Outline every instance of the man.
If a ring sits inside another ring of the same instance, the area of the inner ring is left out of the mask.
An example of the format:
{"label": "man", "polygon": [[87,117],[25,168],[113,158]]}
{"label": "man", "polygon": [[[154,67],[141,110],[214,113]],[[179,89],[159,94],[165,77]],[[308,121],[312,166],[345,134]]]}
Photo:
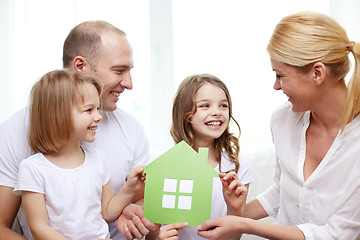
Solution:
{"label": "man", "polygon": [[[117,107],[117,102],[120,95],[125,89],[132,90],[132,81],[130,71],[133,67],[132,50],[124,32],[103,21],[88,21],[80,24],[71,30],[64,43],[63,56],[63,64],[65,68],[69,68],[94,74],[103,84],[103,92],[101,100],[102,115],[103,119],[98,129],[95,142],[91,143],[84,143],[84,145],[101,148],[105,152],[112,170],[111,184],[114,192],[118,192],[125,182],[130,170],[135,166],[148,163],[149,157],[149,144],[144,129],[136,119]],[[26,239],[32,238],[22,208],[19,209],[22,198],[12,193],[17,181],[17,174],[20,161],[33,154],[28,144],[27,136],[28,122],[27,110],[23,109],[12,116],[0,126],[0,239],[25,239],[10,229],[19,210],[18,218],[23,229]],[[118,231],[115,223],[109,224],[112,239],[125,239]],[[123,223],[118,223],[125,226],[135,213],[129,211],[129,216],[123,216]],[[141,198],[141,192],[138,197],[135,201]]]}

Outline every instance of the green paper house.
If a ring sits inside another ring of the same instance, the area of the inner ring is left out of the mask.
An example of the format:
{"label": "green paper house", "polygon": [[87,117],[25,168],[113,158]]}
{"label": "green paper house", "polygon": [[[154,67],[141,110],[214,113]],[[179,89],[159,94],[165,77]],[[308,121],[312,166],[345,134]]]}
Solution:
{"label": "green paper house", "polygon": [[154,223],[169,224],[179,222],[188,222],[189,226],[196,226],[209,219],[211,214],[211,204],[213,177],[219,177],[219,175],[208,163],[208,148],[200,148],[198,153],[184,141],[182,141],[169,150],[145,167],[146,178],[144,198],[144,216]]}

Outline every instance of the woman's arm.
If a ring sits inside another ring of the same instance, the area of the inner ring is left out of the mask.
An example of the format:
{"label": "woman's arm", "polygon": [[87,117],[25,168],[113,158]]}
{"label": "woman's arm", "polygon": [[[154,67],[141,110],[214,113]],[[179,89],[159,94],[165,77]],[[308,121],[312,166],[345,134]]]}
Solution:
{"label": "woman's arm", "polygon": [[208,239],[225,240],[243,234],[251,234],[263,237],[268,239],[285,240],[291,239],[294,240],[305,240],[303,233],[297,227],[291,226],[285,226],[268,223],[263,222],[251,219],[234,216],[227,215],[222,217],[213,219],[206,221],[198,227],[199,235]]}
{"label": "woman's arm", "polygon": [[28,223],[32,234],[35,239],[39,240],[44,239],[44,240],[48,239],[59,240],[65,240],[67,239],[57,231],[51,228],[49,224],[49,221],[45,203],[45,195],[43,194],[25,191],[22,191],[22,196],[23,206]]}

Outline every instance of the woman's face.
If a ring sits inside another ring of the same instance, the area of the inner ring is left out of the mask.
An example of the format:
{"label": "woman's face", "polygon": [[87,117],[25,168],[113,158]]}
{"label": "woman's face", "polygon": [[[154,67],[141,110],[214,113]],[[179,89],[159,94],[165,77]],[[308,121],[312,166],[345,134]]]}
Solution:
{"label": "woman's face", "polygon": [[315,94],[314,81],[315,75],[311,70],[307,73],[299,72],[296,68],[291,66],[271,59],[272,70],[276,72],[276,79],[274,85],[274,90],[282,90],[284,94],[288,97],[288,101],[292,104],[292,110],[295,112],[303,112],[311,109],[315,101]]}

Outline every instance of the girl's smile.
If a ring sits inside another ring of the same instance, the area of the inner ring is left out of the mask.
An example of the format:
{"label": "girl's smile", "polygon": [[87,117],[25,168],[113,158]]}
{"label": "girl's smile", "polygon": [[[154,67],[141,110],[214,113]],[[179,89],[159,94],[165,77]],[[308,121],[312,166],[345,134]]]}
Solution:
{"label": "girl's smile", "polygon": [[211,121],[204,123],[208,126],[213,127],[219,127],[224,123],[222,121],[214,120],[212,121]]}
{"label": "girl's smile", "polygon": [[213,141],[221,136],[228,126],[229,120],[229,112],[228,101],[225,92],[219,87],[213,84],[207,83],[199,88],[194,97],[194,102],[197,108],[195,114],[191,118],[191,125],[194,131],[196,140],[199,144],[212,143]]}

